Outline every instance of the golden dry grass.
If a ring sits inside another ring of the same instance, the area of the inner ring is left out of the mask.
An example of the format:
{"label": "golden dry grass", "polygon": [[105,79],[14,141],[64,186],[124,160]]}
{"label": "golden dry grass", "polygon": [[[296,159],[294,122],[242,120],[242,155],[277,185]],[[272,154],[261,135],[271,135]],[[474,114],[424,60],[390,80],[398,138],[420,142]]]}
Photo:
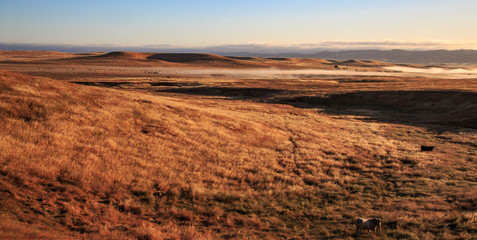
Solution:
{"label": "golden dry grass", "polygon": [[67,53],[48,51],[0,51],[0,63],[22,64],[29,63],[43,65],[47,64],[60,65],[74,65],[107,66],[156,67],[160,66],[167,67],[229,68],[235,69],[239,68],[268,68],[297,69],[320,68],[318,69],[351,68],[361,67],[364,68],[390,66],[395,66],[395,64],[373,61],[364,61],[352,60],[344,61],[306,58],[269,58],[247,57],[221,56],[213,54],[197,53],[148,53],[128,52],[120,51],[105,53],[96,52],[92,53]]}
{"label": "golden dry grass", "polygon": [[[452,127],[446,131],[421,122],[392,121],[362,112],[368,119],[347,110],[340,112],[315,103],[324,94],[340,94],[348,92],[376,90],[464,89],[475,93],[474,81],[429,80],[433,85],[422,86],[423,79],[386,79],[380,82],[352,81],[361,79],[343,79],[339,86],[325,81],[309,81],[264,79],[252,81],[222,78],[210,79],[159,79],[175,83],[193,82],[201,84],[199,88],[192,86],[151,86],[151,79],[131,78],[127,86],[101,87],[87,86],[0,70],[0,181],[1,237],[58,237],[168,239],[352,239],[471,239],[476,233],[477,165],[475,129]],[[358,217],[380,217],[383,221],[383,232],[375,234],[355,236],[353,220]],[[434,152],[418,152],[421,144],[437,145]],[[266,93],[247,94],[252,88]]]}

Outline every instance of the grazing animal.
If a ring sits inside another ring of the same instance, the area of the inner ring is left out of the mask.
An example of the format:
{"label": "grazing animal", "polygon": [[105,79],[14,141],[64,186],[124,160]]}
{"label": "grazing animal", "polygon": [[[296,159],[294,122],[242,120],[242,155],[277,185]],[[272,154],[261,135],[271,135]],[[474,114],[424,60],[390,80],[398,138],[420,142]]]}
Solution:
{"label": "grazing animal", "polygon": [[421,151],[431,151],[436,147],[434,146],[427,146],[421,145]]}
{"label": "grazing animal", "polygon": [[378,229],[381,230],[381,220],[376,218],[370,219],[369,220],[362,218],[358,218],[356,221],[356,234],[359,234],[360,231],[367,230],[368,234],[371,229],[372,232],[376,232]]}

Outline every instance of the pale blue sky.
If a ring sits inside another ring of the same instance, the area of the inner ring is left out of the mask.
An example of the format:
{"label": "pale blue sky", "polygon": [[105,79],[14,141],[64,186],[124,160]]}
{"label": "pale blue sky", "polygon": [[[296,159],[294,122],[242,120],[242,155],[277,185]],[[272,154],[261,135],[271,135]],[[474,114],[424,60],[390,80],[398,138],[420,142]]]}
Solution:
{"label": "pale blue sky", "polygon": [[196,0],[140,0],[134,1],[114,0],[0,0],[0,43],[69,44],[108,44],[130,46],[170,44],[180,46],[207,46],[231,44],[248,44],[252,43],[281,45],[308,44],[327,42],[332,44],[362,42],[380,42],[384,41],[401,43],[442,42],[450,45],[455,44],[468,45],[475,49],[477,40],[477,1],[471,0],[331,0],[324,1],[316,0]]}

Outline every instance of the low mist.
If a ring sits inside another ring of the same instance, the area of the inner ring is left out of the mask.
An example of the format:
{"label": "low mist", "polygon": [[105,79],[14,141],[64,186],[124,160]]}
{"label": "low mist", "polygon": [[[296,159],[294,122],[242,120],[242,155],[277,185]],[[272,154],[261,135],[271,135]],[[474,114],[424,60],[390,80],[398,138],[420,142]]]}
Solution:
{"label": "low mist", "polygon": [[163,69],[162,73],[171,73],[197,75],[211,75],[215,76],[220,75],[239,78],[266,78],[289,79],[333,78],[336,78],[344,76],[414,76],[440,78],[477,78],[477,69],[467,69],[459,68],[455,69],[435,68],[423,68],[401,67],[385,67],[383,68],[377,68],[354,70],[344,70],[308,69],[296,69],[292,70],[276,69]]}

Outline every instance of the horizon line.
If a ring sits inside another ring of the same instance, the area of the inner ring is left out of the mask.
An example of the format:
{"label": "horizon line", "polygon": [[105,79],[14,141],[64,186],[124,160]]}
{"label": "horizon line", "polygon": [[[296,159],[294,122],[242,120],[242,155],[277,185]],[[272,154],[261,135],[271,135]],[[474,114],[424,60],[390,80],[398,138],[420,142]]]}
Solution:
{"label": "horizon line", "polygon": [[295,53],[308,54],[324,51],[368,50],[394,50],[417,51],[442,50],[477,50],[477,42],[454,42],[432,41],[323,41],[315,43],[251,43],[229,44],[203,45],[158,44],[133,45],[121,44],[78,44],[56,43],[10,43],[0,42],[0,50],[27,51],[49,51],[72,52],[99,52],[122,51],[137,51],[141,52],[148,51],[164,51],[168,52],[175,51],[181,52],[188,51],[211,52],[212,53],[245,52],[271,54],[284,53]]}

